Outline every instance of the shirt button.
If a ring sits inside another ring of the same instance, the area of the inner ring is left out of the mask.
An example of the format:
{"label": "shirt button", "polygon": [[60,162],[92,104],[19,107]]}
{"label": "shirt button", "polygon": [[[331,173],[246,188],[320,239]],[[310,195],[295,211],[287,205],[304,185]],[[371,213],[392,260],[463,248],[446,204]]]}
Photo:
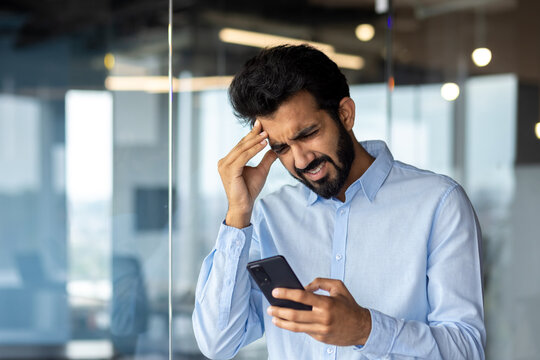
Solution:
{"label": "shirt button", "polygon": [[340,209],[340,215],[344,215],[345,211],[343,208],[341,211]]}
{"label": "shirt button", "polygon": [[327,348],[327,352],[328,354],[332,354],[334,351],[334,349],[332,348]]}
{"label": "shirt button", "polygon": [[339,261],[342,259],[342,255],[341,254],[337,254],[335,257],[336,260]]}

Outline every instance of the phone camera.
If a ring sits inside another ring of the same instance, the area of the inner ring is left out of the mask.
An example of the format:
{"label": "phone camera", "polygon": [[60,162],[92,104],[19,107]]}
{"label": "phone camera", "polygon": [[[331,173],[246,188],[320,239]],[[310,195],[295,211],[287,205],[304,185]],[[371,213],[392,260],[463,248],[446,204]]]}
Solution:
{"label": "phone camera", "polygon": [[265,270],[262,267],[258,266],[253,268],[254,274],[258,281],[262,284],[270,283],[271,280],[269,276]]}

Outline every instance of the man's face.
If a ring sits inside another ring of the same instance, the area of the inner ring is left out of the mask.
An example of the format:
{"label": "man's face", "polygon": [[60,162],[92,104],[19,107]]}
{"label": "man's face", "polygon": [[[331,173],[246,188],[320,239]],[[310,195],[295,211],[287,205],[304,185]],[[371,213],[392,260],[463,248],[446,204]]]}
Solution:
{"label": "man's face", "polygon": [[354,147],[350,136],[342,124],[338,124],[326,111],[320,110],[313,96],[307,92],[300,92],[281,105],[275,113],[270,116],[258,118],[268,135],[271,148],[277,153],[282,163],[292,176],[296,178],[322,197],[329,198],[337,195],[343,187],[349,174],[354,157]]}

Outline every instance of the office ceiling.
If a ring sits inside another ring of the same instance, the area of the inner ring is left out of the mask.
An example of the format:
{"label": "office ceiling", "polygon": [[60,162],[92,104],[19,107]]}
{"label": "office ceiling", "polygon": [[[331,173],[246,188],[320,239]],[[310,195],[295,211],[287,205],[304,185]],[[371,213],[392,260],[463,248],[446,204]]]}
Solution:
{"label": "office ceiling", "polygon": [[[269,1],[235,0],[173,0],[173,48],[178,57],[177,62],[191,66],[201,75],[230,74],[254,50],[237,45],[223,45],[216,35],[222,27],[232,27],[329,43],[341,52],[360,55],[366,58],[366,66],[359,76],[368,81],[379,81],[383,76],[386,42],[386,17],[375,12],[375,0],[277,0]],[[487,43],[497,55],[491,68],[481,69],[470,68],[469,71],[481,73],[519,71],[525,76],[540,78],[536,64],[517,59],[511,55],[523,50],[540,61],[538,47],[516,43],[515,39],[538,39],[539,29],[535,16],[540,10],[540,1],[529,0],[394,0],[395,12],[393,51],[396,66],[409,74],[402,78],[407,82],[437,80],[457,72],[459,64],[455,54],[466,57],[476,44]],[[160,55],[165,65],[167,49],[166,33],[169,0],[1,0],[0,5],[0,37],[12,39],[13,49],[23,49],[43,44],[58,38],[84,35],[87,39],[82,45],[97,53],[110,50],[133,57]],[[354,37],[354,28],[363,21],[375,25],[376,35],[372,42],[362,43]]]}

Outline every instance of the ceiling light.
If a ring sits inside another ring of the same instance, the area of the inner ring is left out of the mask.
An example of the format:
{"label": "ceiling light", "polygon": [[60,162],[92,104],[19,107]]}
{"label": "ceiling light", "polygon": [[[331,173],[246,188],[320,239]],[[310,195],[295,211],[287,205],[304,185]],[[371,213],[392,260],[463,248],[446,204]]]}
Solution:
{"label": "ceiling light", "polygon": [[115,64],[115,58],[113,54],[111,53],[107,53],[104,58],[104,65],[108,70],[112,70]]}
{"label": "ceiling light", "polygon": [[540,139],[540,122],[538,122],[537,124],[536,122],[535,129],[535,133],[537,138]]}
{"label": "ceiling light", "polygon": [[472,59],[476,66],[481,67],[483,67],[489,64],[492,58],[492,54],[489,48],[476,48],[472,53]]}
{"label": "ceiling light", "polygon": [[219,33],[220,40],[224,42],[261,48],[270,47],[286,44],[295,45],[307,44],[322,51],[340,67],[349,69],[358,70],[362,69],[365,64],[364,58],[360,56],[340,53],[336,53],[334,47],[328,44],[309,41],[301,39],[291,38],[243,30],[228,28],[223,28]]}
{"label": "ceiling light", "polygon": [[219,37],[222,42],[262,48],[267,47],[271,47],[284,44],[298,45],[303,44],[308,44],[324,52],[334,52],[334,47],[328,44],[304,40],[261,33],[231,28],[224,28],[219,33]]}
{"label": "ceiling light", "polygon": [[[169,78],[166,76],[108,76],[105,81],[105,86],[108,91],[142,91],[152,93],[165,93],[169,92]],[[232,80],[232,76],[214,76],[210,77],[199,77],[193,78],[173,79],[173,92],[192,92],[208,90],[223,89],[227,89]]]}
{"label": "ceiling light", "polygon": [[460,91],[459,86],[455,83],[446,83],[442,85],[441,90],[441,94],[442,98],[448,101],[453,101],[457,99],[460,93]]}
{"label": "ceiling light", "polygon": [[346,54],[338,53],[327,53],[328,57],[333,61],[340,67],[355,70],[360,70],[364,67],[365,63],[364,58],[360,56]]}
{"label": "ceiling light", "polygon": [[370,24],[362,24],[357,26],[355,32],[356,36],[360,41],[367,42],[373,39],[374,35],[375,35],[375,31],[374,27]]}

